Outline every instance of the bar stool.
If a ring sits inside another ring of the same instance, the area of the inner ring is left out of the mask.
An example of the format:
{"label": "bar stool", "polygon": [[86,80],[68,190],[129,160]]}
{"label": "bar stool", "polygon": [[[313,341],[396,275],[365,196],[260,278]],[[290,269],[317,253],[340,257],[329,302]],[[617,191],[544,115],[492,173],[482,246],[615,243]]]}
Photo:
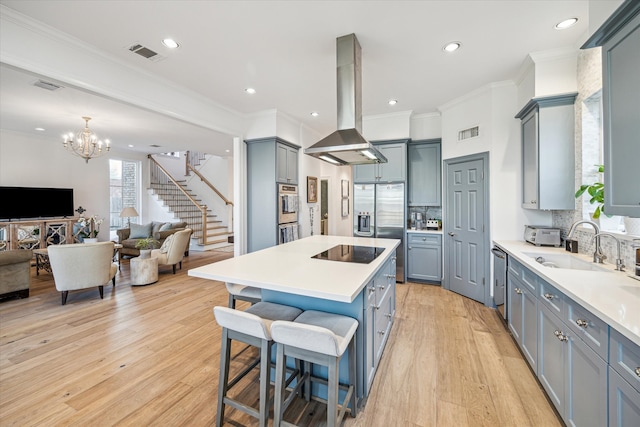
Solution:
{"label": "bar stool", "polygon": [[[358,321],[348,316],[309,310],[304,312],[293,321],[274,321],[271,326],[271,333],[273,340],[277,344],[276,361],[276,373],[274,415],[274,427],[279,427],[283,424],[282,416],[303,384],[307,402],[311,393],[310,382],[326,383],[328,388],[327,403],[327,427],[339,425],[347,410],[347,403],[351,404],[350,414],[353,418],[357,413],[355,385],[356,381],[356,353],[354,336],[358,326]],[[304,374],[285,401],[284,396],[286,386],[284,377],[286,356],[305,361]],[[339,385],[339,363],[348,346],[349,385]],[[312,376],[312,364],[325,365],[328,369],[328,381]],[[339,388],[347,389],[347,393],[338,413],[338,398]]]}
{"label": "bar stool", "polygon": [[260,288],[226,282],[225,283],[226,287],[229,294],[229,302],[228,306],[231,308],[235,308],[237,300],[246,301],[254,304],[261,301],[262,297]]}
{"label": "bar stool", "polygon": [[[269,414],[269,394],[271,359],[271,348],[273,344],[270,331],[270,325],[275,320],[292,321],[303,312],[299,308],[267,302],[258,302],[244,311],[217,306],[213,310],[216,321],[222,328],[222,340],[220,360],[220,372],[217,407],[216,426],[223,426],[225,406],[229,405],[258,419],[260,427],[266,427]],[[249,406],[227,396],[228,391],[253,369],[260,363],[260,396],[258,409]],[[260,348],[260,357],[254,361],[231,380],[229,380],[230,353],[232,339]],[[287,381],[291,382],[298,372],[294,372]]]}

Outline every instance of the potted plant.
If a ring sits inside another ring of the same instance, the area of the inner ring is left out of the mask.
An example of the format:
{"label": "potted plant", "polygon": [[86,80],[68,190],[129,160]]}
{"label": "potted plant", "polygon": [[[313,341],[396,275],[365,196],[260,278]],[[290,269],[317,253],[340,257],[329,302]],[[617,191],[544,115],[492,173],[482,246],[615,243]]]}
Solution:
{"label": "potted plant", "polygon": [[77,222],[81,228],[79,234],[79,235],[84,243],[94,243],[98,241],[97,237],[103,220],[96,215],[87,218],[85,217],[80,217]]}
{"label": "potted plant", "polygon": [[[592,215],[592,218],[596,220],[600,217],[601,213],[604,213],[604,184],[598,181],[592,184],[584,184],[579,187],[575,194],[575,198],[579,198],[581,196],[586,192],[591,196],[590,203],[593,204],[597,204],[596,209]],[[594,165],[598,167],[598,172],[603,174],[604,170],[604,165]]]}
{"label": "potted plant", "polygon": [[143,238],[138,240],[135,245],[136,249],[140,249],[140,258],[149,258],[150,256],[151,250],[155,248],[159,245],[159,241],[151,237],[146,237],[148,238]]}

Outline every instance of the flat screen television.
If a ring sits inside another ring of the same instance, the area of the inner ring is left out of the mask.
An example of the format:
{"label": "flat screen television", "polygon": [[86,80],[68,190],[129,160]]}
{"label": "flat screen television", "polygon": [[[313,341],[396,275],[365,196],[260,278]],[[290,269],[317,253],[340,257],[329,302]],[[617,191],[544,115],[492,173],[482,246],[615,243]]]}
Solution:
{"label": "flat screen television", "polygon": [[74,202],[73,189],[69,188],[47,188],[25,187],[10,187],[0,186],[0,220],[12,220],[39,218],[64,217],[74,217]]}

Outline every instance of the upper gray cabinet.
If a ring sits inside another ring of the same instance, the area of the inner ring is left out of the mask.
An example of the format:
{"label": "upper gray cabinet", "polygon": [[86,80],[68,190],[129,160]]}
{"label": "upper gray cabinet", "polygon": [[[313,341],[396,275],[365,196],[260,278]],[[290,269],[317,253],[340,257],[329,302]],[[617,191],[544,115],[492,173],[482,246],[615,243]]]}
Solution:
{"label": "upper gray cabinet", "polygon": [[640,165],[640,2],[636,0],[626,0],[581,48],[602,47],[603,87],[604,163],[605,211],[609,214],[636,217],[640,217],[640,187],[638,175],[638,165]]}
{"label": "upper gray cabinet", "polygon": [[353,166],[353,179],[354,183],[384,182],[404,182],[406,178],[407,147],[405,139],[401,142],[395,141],[392,143],[386,143],[378,142],[374,143],[375,147],[388,159],[387,163],[356,165]]}
{"label": "upper gray cabinet", "polygon": [[553,210],[562,210],[575,209],[575,188],[574,103],[577,93],[573,93],[548,97],[532,98],[515,117],[521,120],[522,160],[522,207],[528,209]]}
{"label": "upper gray cabinet", "polygon": [[278,183],[298,184],[298,153],[299,149],[279,142],[276,145],[276,179]]}
{"label": "upper gray cabinet", "polygon": [[441,139],[433,139],[435,140],[414,141],[408,145],[408,206],[441,206]]}

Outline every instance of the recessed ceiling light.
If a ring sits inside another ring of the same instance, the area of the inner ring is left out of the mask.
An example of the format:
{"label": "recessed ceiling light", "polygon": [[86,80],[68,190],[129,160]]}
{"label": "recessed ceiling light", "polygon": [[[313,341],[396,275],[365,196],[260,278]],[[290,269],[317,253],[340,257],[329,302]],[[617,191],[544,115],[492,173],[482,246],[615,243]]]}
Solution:
{"label": "recessed ceiling light", "polygon": [[578,18],[573,18],[567,19],[562,21],[557,24],[556,24],[554,28],[560,30],[566,29],[574,25],[578,22]]}
{"label": "recessed ceiling light", "polygon": [[398,101],[394,99],[392,99],[388,101],[388,104],[394,106],[392,105],[396,105]]}
{"label": "recessed ceiling light", "polygon": [[129,149],[130,148],[134,148],[134,145],[132,144],[128,144]]}
{"label": "recessed ceiling light", "polygon": [[253,88],[249,87],[245,89],[245,92],[249,94],[255,94],[256,92],[257,91]]}
{"label": "recessed ceiling light", "polygon": [[315,112],[311,112],[310,115],[314,117],[318,117],[319,115],[319,113],[314,111]]}
{"label": "recessed ceiling light", "polygon": [[457,50],[462,46],[461,42],[451,42],[447,44],[441,49],[446,52],[453,52]]}
{"label": "recessed ceiling light", "polygon": [[227,149],[224,151],[228,153],[231,151],[228,149]]}
{"label": "recessed ceiling light", "polygon": [[162,44],[169,48],[174,49],[178,47],[179,47],[179,45],[175,40],[168,38],[162,40]]}
{"label": "recessed ceiling light", "polygon": [[35,130],[41,132],[45,131],[45,129],[41,127],[36,127]]}

